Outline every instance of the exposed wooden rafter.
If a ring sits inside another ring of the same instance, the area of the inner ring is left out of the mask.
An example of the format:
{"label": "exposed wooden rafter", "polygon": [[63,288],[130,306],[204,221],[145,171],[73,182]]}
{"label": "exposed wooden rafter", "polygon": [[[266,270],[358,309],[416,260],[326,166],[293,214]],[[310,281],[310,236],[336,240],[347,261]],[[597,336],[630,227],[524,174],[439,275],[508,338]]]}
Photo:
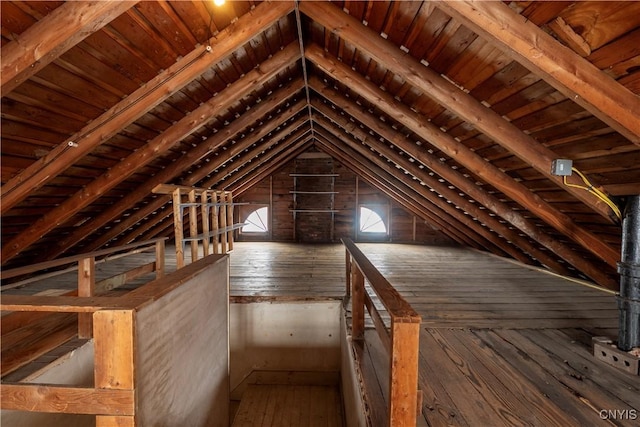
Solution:
{"label": "exposed wooden rafter", "polygon": [[589,206],[606,219],[613,221],[614,215],[606,204],[587,192],[564,185],[562,178],[551,174],[551,163],[557,156],[514,125],[438,74],[402,51],[395,45],[330,3],[320,2],[305,2],[300,5],[301,11],[329,30],[334,32],[346,41],[365,51],[374,59],[434,100],[461,117],[506,149],[533,167],[544,176]]}
{"label": "exposed wooden rafter", "polygon": [[10,43],[2,47],[1,55],[2,63],[0,75],[2,97],[8,93],[52,62],[68,50],[101,28],[136,4],[138,1],[129,0],[125,1],[107,1],[67,2],[36,23]]}
{"label": "exposed wooden rafter", "polygon": [[[140,184],[136,190],[126,196],[116,204],[81,226],[76,231],[66,238],[60,241],[46,253],[43,260],[53,259],[68,250],[81,241],[91,236],[91,234],[122,214],[150,194],[152,188],[159,184],[170,182],[184,171],[196,164],[204,157],[210,153],[215,151],[237,134],[264,116],[270,113],[289,98],[302,89],[303,83],[302,79],[297,79],[273,94],[222,130],[187,152],[178,160],[165,168],[146,182]],[[195,185],[199,180],[199,174],[191,174],[188,182],[183,185]],[[91,247],[99,247],[109,240],[98,239],[98,244],[91,245]],[[269,122],[260,127],[260,132],[270,129]],[[273,127],[278,126],[281,122],[277,119],[270,121]],[[211,169],[203,168],[204,173],[208,173]],[[207,166],[215,169],[215,164]],[[251,139],[245,138],[242,143]],[[161,204],[156,207],[153,211],[161,206]]]}
{"label": "exposed wooden rafter", "polygon": [[[66,141],[60,144],[9,181],[0,188],[0,196],[3,202],[0,209],[4,213],[23,200],[32,192],[57,176],[81,158],[189,83],[209,68],[223,59],[236,49],[292,10],[293,4],[289,2],[264,2],[254,10],[245,15],[209,41],[209,45],[199,46],[183,58],[148,82],[86,126]],[[102,4],[121,3],[119,2],[97,2]]]}
{"label": "exposed wooden rafter", "polygon": [[346,85],[390,116],[444,152],[478,176],[486,180],[559,231],[576,241],[610,265],[615,266],[619,258],[619,253],[595,235],[574,223],[571,218],[559,211],[520,183],[516,181],[449,135],[425,120],[421,116],[404,105],[322,50],[316,45],[307,47],[306,57],[322,69],[334,79]]}
{"label": "exposed wooden rafter", "polygon": [[[422,148],[412,143],[382,122],[375,123],[375,119],[364,114],[355,104],[343,98],[335,91],[329,89],[321,91],[333,103],[349,113],[354,118],[400,148],[404,152],[441,176],[459,189],[468,193],[474,200],[517,228],[537,242],[592,278],[596,282],[610,289],[617,289],[617,282],[610,279],[600,267],[585,260],[573,252],[570,247],[547,235],[522,215],[482,189],[453,169],[439,161]],[[427,173],[419,169],[406,157],[400,156],[368,135],[346,119],[342,119],[328,108],[324,108],[314,103],[316,108],[336,123],[342,122],[341,126],[346,129],[360,140],[365,142],[386,158],[401,166],[413,175],[423,181],[450,202],[457,202],[471,212],[476,211],[473,204],[466,205],[466,199],[451,191],[436,179],[429,177]],[[479,215],[493,230],[502,232],[502,236],[509,236],[510,241],[518,244],[518,247],[537,257],[543,264],[561,274],[567,274],[567,268],[548,254],[531,245],[517,234],[513,233],[497,221],[492,221],[480,213]],[[520,257],[508,252],[514,258],[524,262]],[[437,203],[439,199],[435,201],[428,197],[429,203]],[[312,83],[312,89],[318,87]],[[476,223],[474,227],[479,227]]]}
{"label": "exposed wooden rafter", "polygon": [[184,138],[206,124],[210,119],[233,104],[238,98],[242,98],[259,86],[275,76],[280,71],[299,59],[300,55],[296,45],[292,44],[266,61],[243,78],[231,85],[179,121],[144,146],[124,159],[108,172],[94,180],[84,188],[69,198],[62,204],[49,212],[42,217],[34,224],[5,244],[2,249],[2,255],[3,263],[8,261],[54,228],[71,215],[75,213],[133,174],[137,169],[145,165]]}
{"label": "exposed wooden rafter", "polygon": [[557,89],[627,138],[636,145],[640,145],[640,97],[630,91],[605,74],[588,61],[558,42],[536,25],[512,10],[505,3],[463,0],[465,1],[438,1],[437,6],[475,32],[498,45],[522,64],[539,75]]}

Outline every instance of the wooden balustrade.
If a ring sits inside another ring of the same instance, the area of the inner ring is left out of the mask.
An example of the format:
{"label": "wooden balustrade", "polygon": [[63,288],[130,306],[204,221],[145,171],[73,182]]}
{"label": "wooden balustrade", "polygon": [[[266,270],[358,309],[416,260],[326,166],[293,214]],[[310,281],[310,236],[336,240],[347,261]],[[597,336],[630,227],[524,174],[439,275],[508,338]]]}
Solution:
{"label": "wooden balustrade", "polygon": [[[342,239],[346,252],[346,273],[347,287],[346,294],[351,297],[352,307],[352,337],[356,341],[365,339],[365,306],[369,314],[388,357],[389,363],[388,396],[386,420],[389,426],[415,426],[417,417],[420,411],[421,395],[418,389],[418,369],[419,337],[421,318],[383,276],[350,239]],[[390,327],[385,326],[382,315],[375,305],[365,286],[366,281],[380,300],[390,318]]]}
{"label": "wooden balustrade", "polygon": [[[192,262],[197,261],[199,254],[199,242],[202,241],[204,257],[210,254],[224,254],[232,251],[234,242],[234,231],[245,225],[244,223],[233,224],[233,208],[239,203],[234,203],[232,192],[226,191],[166,184],[158,184],[152,191],[157,194],[169,194],[172,198],[174,217],[174,226],[177,268],[182,268],[185,264],[184,255],[185,245],[189,241]],[[185,209],[188,217],[188,236],[185,236]]]}
{"label": "wooden balustrade", "polygon": [[[165,275],[123,295],[86,297],[73,296],[17,295],[3,296],[0,309],[22,313],[73,313],[90,316],[92,321],[93,363],[82,368],[93,369],[93,386],[13,381],[3,381],[0,390],[0,409],[13,411],[95,415],[97,427],[115,426],[156,425],[178,413],[185,420],[179,425],[212,425],[213,421],[228,422],[228,327],[225,323],[228,318],[228,256],[211,255],[170,274]],[[86,268],[79,269],[85,273],[91,270],[90,258],[79,258]],[[173,327],[173,333],[159,334],[157,330],[168,330]],[[186,330],[199,333],[182,333]],[[69,369],[77,369],[75,363]]]}
{"label": "wooden balustrade", "polygon": [[[154,272],[157,279],[165,276],[165,242],[167,238],[154,239],[67,257],[8,270],[2,272],[2,279],[19,278],[25,276],[30,278],[2,286],[3,290],[12,288],[43,278],[37,272],[64,266],[72,266],[44,275],[48,277],[69,272],[77,269],[77,291],[70,291],[60,296],[48,298],[58,298],[58,302],[66,301],[73,305],[79,301],[77,297],[85,297],[81,301],[91,302],[95,296],[104,294],[138,277]],[[3,376],[67,341],[75,336],[82,339],[91,339],[93,334],[93,310],[77,310],[77,331],[68,316],[62,316],[45,318],[33,312],[41,311],[66,312],[54,309],[49,311],[38,304],[53,300],[35,296],[20,296],[2,295],[3,310],[14,311],[2,317],[2,335],[10,333],[15,329],[22,328],[28,333],[27,329],[32,325],[34,330],[43,329],[37,324],[48,321],[53,322],[46,326],[51,329],[60,328],[59,333],[39,341],[32,347],[5,353],[4,345],[1,372]],[[96,264],[105,262],[155,249],[155,260],[103,280],[96,281]],[[12,307],[9,303],[17,299],[25,302]],[[31,309],[24,309],[30,305]]]}

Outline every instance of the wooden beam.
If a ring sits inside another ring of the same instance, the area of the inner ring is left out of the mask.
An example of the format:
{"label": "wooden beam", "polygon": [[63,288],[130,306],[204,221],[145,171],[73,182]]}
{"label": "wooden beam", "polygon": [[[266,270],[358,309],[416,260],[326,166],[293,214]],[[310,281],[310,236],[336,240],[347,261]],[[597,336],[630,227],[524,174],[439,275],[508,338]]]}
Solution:
{"label": "wooden beam", "polygon": [[[95,257],[82,258],[78,263],[78,297],[91,297],[95,296],[96,287],[95,274]],[[78,316],[78,338],[85,339],[91,339],[93,326],[92,319],[92,314],[88,313],[80,313]]]}
{"label": "wooden beam", "polygon": [[640,98],[570,49],[561,44],[533,23],[501,2],[465,1],[454,1],[438,2],[436,6],[490,42],[497,45],[516,60],[538,75],[570,99],[577,103],[635,144],[640,146]]}
{"label": "wooden beam", "polygon": [[247,179],[244,175],[242,179],[234,177],[228,182],[223,184],[224,188],[232,190],[237,197],[250,189],[255,185],[272,174],[276,172],[289,162],[308,149],[313,145],[312,136],[309,135],[291,144],[283,144],[276,149],[266,155],[260,162],[258,167],[250,173]]}
{"label": "wooden beam", "polygon": [[[127,210],[133,207],[150,194],[154,186],[162,183],[169,182],[200,161],[206,156],[220,147],[247,127],[268,114],[304,87],[302,79],[297,79],[285,85],[258,104],[252,107],[239,118],[197,146],[182,155],[177,161],[173,162],[127,195],[117,203],[108,208],[96,217],[82,225],[69,236],[61,240],[45,255],[44,259],[53,259],[86,238],[109,222],[119,217]],[[88,246],[90,251],[100,247],[142,219],[150,213],[159,209],[168,201],[164,197],[153,201],[110,229],[108,233],[99,237]],[[248,78],[257,77],[257,71],[248,72]],[[198,181],[190,180],[183,185],[193,185]]]}
{"label": "wooden beam", "polygon": [[76,414],[104,414],[117,413],[123,415],[129,415],[134,413],[135,404],[134,399],[135,394],[134,390],[115,390],[87,388],[68,386],[60,386],[44,384],[13,384],[3,383],[0,389],[0,395],[3,410],[33,411],[38,412]]}
{"label": "wooden beam", "polygon": [[136,4],[138,1],[111,1],[67,2],[57,8],[30,27],[11,42],[3,46],[1,53],[2,64],[0,73],[1,79],[1,92],[3,97],[25,81],[40,71],[67,51],[86,38],[103,27]]}
{"label": "wooden beam", "polygon": [[[307,106],[305,100],[301,99],[263,123],[260,127],[250,134],[244,136],[244,138],[225,151],[222,156],[218,156],[214,162],[205,170],[194,173],[192,178],[194,182],[198,182],[206,177],[213,170],[217,169],[255,144],[259,142],[263,139],[268,139],[270,144],[274,144],[279,141],[284,137],[283,133],[286,128],[290,134],[296,127],[291,124],[287,124],[284,129],[274,134],[271,133],[280,126],[286,123],[302,111]],[[208,177],[201,185],[207,188],[215,188],[218,181]],[[302,124],[302,119],[294,121],[298,126]]]}
{"label": "wooden beam", "polygon": [[[307,107],[306,101],[302,100],[295,105],[295,110],[285,116],[284,120],[273,120],[264,124],[264,129],[260,129],[254,134],[248,136],[240,143],[238,149],[230,153],[227,152],[225,158],[219,159],[211,166],[211,170],[218,169],[238,154],[242,154],[241,159],[236,162],[238,169],[248,161],[259,155],[263,151],[267,150],[291,134],[293,140],[301,136],[304,129],[301,127],[309,121],[305,117],[301,117],[283,127],[279,131],[274,134],[269,134],[276,128]],[[210,188],[217,187],[219,182],[227,176],[231,174],[231,170],[225,168],[205,180],[202,185]],[[269,136],[268,140],[257,146],[245,154],[243,151],[250,148],[254,143],[258,142],[267,135]]]}
{"label": "wooden beam", "polygon": [[374,85],[315,45],[310,45],[305,52],[305,56],[335,80],[347,85],[361,96],[381,109],[392,118],[407,127],[482,179],[494,186],[515,201],[556,229],[578,243],[611,266],[615,268],[620,257],[619,252],[591,232],[575,224],[569,216],[556,209],[540,197],[471,150],[432,124],[400,102],[390,97]]}
{"label": "wooden beam", "polygon": [[[417,201],[428,211],[433,212],[429,217],[433,223],[433,217],[448,219],[441,226],[444,231],[450,228],[463,228],[480,236],[490,243],[482,245],[485,250],[493,251],[501,256],[507,255],[524,263],[531,264],[532,262],[529,257],[523,255],[520,249],[510,244],[496,233],[474,222],[472,218],[459,211],[415,180],[399,173],[397,168],[389,164],[368,148],[360,143],[356,144],[347,140],[335,131],[335,127],[325,119],[314,116],[314,121],[320,124],[335,136],[346,143],[360,155],[393,177],[392,179],[402,183],[418,195]],[[353,135],[357,133],[368,146],[373,146],[369,137],[356,131],[355,127],[348,127],[343,130]]]}
{"label": "wooden beam", "polygon": [[[359,179],[363,179],[371,186],[380,191],[404,209],[430,223],[438,226],[443,233],[458,243],[481,250],[485,248],[476,236],[475,232],[465,233],[467,226],[461,222],[459,227],[450,227],[451,224],[458,224],[458,221],[450,217],[447,213],[440,215],[426,209],[429,204],[422,203],[410,194],[406,188],[400,188],[398,180],[352,150],[329,132],[321,128],[316,131],[317,142],[320,149],[331,155],[355,173]],[[486,239],[482,239],[483,244]]]}
{"label": "wooden beam", "polygon": [[[375,149],[402,166],[427,183],[444,197],[471,212],[483,222],[489,224],[493,230],[499,231],[503,235],[559,274],[570,275],[565,265],[560,263],[547,253],[530,244],[517,233],[487,214],[489,210],[505,220],[559,257],[565,260],[603,286],[617,290],[618,283],[605,274],[600,267],[577,255],[570,247],[539,230],[537,226],[522,215],[468,179],[461,173],[453,169],[428,152],[425,148],[414,143],[387,124],[366,113],[353,102],[335,90],[327,87],[317,78],[311,78],[310,87],[357,120],[395,145],[406,153],[474,199],[478,204],[487,207],[486,211],[479,210],[477,205],[468,202],[465,197],[460,197],[457,193],[419,169],[405,156],[394,155],[392,150],[373,139],[369,138],[374,144]],[[358,139],[364,140],[367,135],[344,119],[341,123],[339,116],[328,108],[324,108],[317,102],[311,102],[314,107],[343,127],[351,125],[358,134]]]}
{"label": "wooden beam", "polygon": [[[329,31],[333,31],[341,38],[366,52],[370,57],[449,110],[455,113],[526,163],[530,165],[561,188],[570,193],[609,221],[615,222],[615,215],[605,203],[585,191],[564,185],[562,178],[551,174],[551,163],[557,156],[550,150],[490,109],[431,69],[402,51],[398,47],[335,6],[327,2],[302,2],[300,6],[300,10]],[[571,176],[570,181],[580,179]],[[305,55],[308,59],[308,47]],[[453,158],[458,157],[447,153]],[[331,63],[338,62],[332,59]],[[552,218],[548,219],[557,222]]]}
{"label": "wooden beam", "polygon": [[[183,58],[151,80],[65,141],[25,169],[0,188],[0,196],[3,202],[0,208],[0,213],[4,213],[23,200],[32,192],[54,178],[88,153],[172,95],[212,66],[226,57],[256,35],[293,10],[293,2],[274,2],[266,1],[241,17],[210,40],[207,46],[199,46]],[[97,2],[107,4],[121,2]],[[69,142],[74,143],[78,146],[69,146]]]}
{"label": "wooden beam", "polygon": [[[339,116],[329,108],[312,101],[313,107],[351,133],[358,139],[365,142],[377,151],[418,178],[456,207],[459,207],[510,241],[517,247],[530,254],[559,274],[569,275],[569,270],[555,259],[539,249],[506,225],[500,222],[497,218],[489,215],[489,211],[508,218],[515,214],[506,204],[501,203],[498,198],[491,196],[460,173],[452,169],[427,152],[387,125],[373,117],[367,115],[355,108],[349,108],[350,115],[361,123],[370,128],[406,153],[416,158],[415,154],[421,154],[416,160],[428,158],[423,164],[458,188],[454,190],[449,189],[448,184],[439,182],[438,177],[430,177],[426,170],[421,170],[416,163],[410,161],[407,156],[401,156],[385,145],[373,138],[368,137],[365,132],[358,128],[347,119]],[[332,98],[335,105],[342,108],[345,102],[350,103],[347,99],[339,97],[338,92],[332,92]],[[526,264],[532,264],[532,260],[521,252],[517,251],[515,255],[508,251],[516,259]],[[310,85],[315,91],[318,82],[311,80]],[[467,197],[459,196],[459,191],[470,193]],[[468,198],[472,196],[477,203],[471,203]],[[487,206],[485,210],[480,209],[480,205]]]}
{"label": "wooden beam", "polygon": [[173,147],[176,143],[205,125],[211,118],[272,78],[284,67],[299,59],[300,53],[294,43],[288,46],[263,64],[203,104],[162,133],[118,163],[107,172],[94,180],[54,209],[48,212],[33,224],[2,247],[2,262],[5,263],[27,248],[33,243],[60,224],[67,218],[85,207],[154,159]]}
{"label": "wooden beam", "polygon": [[317,139],[325,151],[332,155],[375,188],[382,192],[408,211],[433,224],[439,226],[442,232],[460,243],[481,250],[489,250],[502,256],[507,255],[489,239],[494,238],[487,230],[483,230],[484,235],[478,234],[475,229],[471,227],[472,219],[459,212],[443,210],[436,204],[425,202],[425,198],[415,191],[418,187],[411,187],[411,183],[404,177],[398,178],[391,166],[381,159],[358,150],[343,142],[343,136],[339,136],[330,129],[323,127],[321,123],[316,122],[316,135],[322,137]]}
{"label": "wooden beam", "polygon": [[4,295],[0,304],[0,310],[13,311],[44,312],[83,313],[90,313],[105,309],[135,307],[143,301],[133,299],[129,300],[113,297],[87,297],[83,298],[74,296],[41,296],[19,295]]}

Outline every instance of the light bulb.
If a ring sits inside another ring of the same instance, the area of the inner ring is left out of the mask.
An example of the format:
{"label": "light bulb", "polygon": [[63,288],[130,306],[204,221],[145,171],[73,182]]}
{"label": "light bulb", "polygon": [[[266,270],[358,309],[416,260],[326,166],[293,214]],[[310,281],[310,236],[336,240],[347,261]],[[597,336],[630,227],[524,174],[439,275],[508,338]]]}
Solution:
{"label": "light bulb", "polygon": [[225,0],[214,0],[214,4],[217,6],[222,6],[225,2]]}

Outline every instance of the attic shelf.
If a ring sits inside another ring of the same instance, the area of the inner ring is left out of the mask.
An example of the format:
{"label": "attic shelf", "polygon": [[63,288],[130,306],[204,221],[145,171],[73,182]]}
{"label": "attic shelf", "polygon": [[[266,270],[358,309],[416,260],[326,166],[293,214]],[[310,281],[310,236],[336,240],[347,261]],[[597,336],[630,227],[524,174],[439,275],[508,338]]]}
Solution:
{"label": "attic shelf", "polygon": [[333,191],[290,191],[291,194],[339,194],[339,192]]}
{"label": "attic shelf", "polygon": [[331,209],[293,209],[289,211],[295,213],[303,212],[301,213],[319,213],[324,212],[331,213],[335,213],[339,212],[339,210]]}
{"label": "attic shelf", "polygon": [[295,174],[289,174],[290,177],[338,177],[341,175],[337,174],[297,174],[293,173]]}

